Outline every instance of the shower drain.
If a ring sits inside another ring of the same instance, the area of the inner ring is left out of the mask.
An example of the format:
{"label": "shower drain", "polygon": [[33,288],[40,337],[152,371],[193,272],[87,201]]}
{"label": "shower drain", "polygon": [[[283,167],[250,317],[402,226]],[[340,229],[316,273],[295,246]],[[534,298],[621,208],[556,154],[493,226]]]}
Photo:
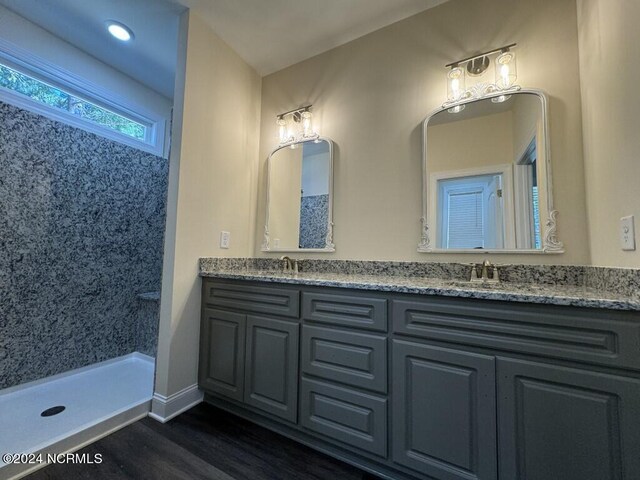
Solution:
{"label": "shower drain", "polygon": [[41,414],[42,417],[48,417],[56,415],[60,413],[65,410],[66,406],[54,406],[43,411]]}

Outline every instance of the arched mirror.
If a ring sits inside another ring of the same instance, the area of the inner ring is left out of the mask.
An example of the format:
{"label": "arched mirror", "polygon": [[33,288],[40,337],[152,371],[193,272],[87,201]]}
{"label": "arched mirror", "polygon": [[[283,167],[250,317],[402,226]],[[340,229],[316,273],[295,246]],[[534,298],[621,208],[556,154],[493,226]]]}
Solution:
{"label": "arched mirror", "polygon": [[333,218],[332,214],[333,194],[333,142],[325,137],[312,140],[300,142],[278,148],[272,152],[268,159],[266,221],[262,251],[297,252],[332,252],[336,250],[333,241]]}
{"label": "arched mirror", "polygon": [[553,206],[547,109],[547,98],[542,92],[534,90],[523,90],[507,95],[499,93],[438,110],[424,121],[423,164],[423,222],[422,237],[418,248],[420,252],[462,253],[503,252],[514,253],[561,253],[564,249],[556,234],[556,211]]}

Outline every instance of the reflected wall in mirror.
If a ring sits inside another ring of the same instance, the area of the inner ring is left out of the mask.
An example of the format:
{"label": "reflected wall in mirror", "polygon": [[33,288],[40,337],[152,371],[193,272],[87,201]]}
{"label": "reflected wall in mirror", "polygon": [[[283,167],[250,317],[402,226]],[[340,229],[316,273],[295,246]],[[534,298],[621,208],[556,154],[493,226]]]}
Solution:
{"label": "reflected wall in mirror", "polygon": [[547,100],[542,92],[528,90],[507,95],[496,94],[450,108],[439,110],[426,119],[424,125],[423,194],[423,234],[418,250],[424,252],[475,252],[562,253],[563,247],[556,237],[556,212],[553,208],[547,120]]}
{"label": "reflected wall in mirror", "polygon": [[276,149],[268,159],[266,223],[262,251],[301,251],[329,252],[336,251],[333,243],[332,202],[333,148],[331,140],[320,138],[316,140],[297,143]]}

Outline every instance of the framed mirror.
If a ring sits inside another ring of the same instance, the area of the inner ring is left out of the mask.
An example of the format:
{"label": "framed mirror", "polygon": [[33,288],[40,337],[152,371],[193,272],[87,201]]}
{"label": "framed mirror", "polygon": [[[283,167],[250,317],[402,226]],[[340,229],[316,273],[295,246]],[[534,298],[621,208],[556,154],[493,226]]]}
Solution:
{"label": "framed mirror", "polygon": [[450,253],[563,253],[563,246],[556,235],[556,211],[553,205],[547,99],[543,92],[535,90],[522,90],[508,95],[497,93],[437,110],[427,117],[423,125],[423,202],[422,237],[418,247],[419,252]]}
{"label": "framed mirror", "polygon": [[271,153],[267,162],[267,192],[266,219],[262,251],[295,252],[334,252],[332,207],[333,203],[333,142],[326,138],[318,138],[314,140],[299,142],[278,148]]}

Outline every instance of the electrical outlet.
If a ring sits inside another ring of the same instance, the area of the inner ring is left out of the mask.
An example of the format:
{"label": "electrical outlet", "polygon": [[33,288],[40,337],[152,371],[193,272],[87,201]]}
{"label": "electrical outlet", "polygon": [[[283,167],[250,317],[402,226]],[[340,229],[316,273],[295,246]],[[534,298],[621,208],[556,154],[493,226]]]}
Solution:
{"label": "electrical outlet", "polygon": [[621,246],[622,250],[627,251],[636,251],[635,239],[634,216],[628,216],[620,219],[620,236]]}
{"label": "electrical outlet", "polygon": [[226,231],[221,231],[220,236],[220,248],[227,249],[229,248],[230,244],[230,232]]}

